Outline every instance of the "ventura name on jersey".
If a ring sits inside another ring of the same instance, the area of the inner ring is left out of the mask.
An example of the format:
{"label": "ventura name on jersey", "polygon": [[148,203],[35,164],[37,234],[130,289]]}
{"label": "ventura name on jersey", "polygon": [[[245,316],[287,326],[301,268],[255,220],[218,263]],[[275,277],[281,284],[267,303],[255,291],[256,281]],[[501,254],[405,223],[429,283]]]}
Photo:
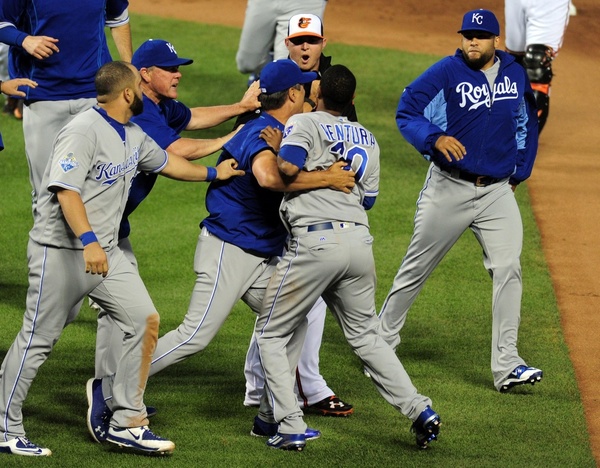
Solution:
{"label": "ventura name on jersey", "polygon": [[361,127],[358,127],[350,123],[332,124],[319,123],[320,126],[329,141],[343,141],[358,145],[369,147],[374,147],[376,143],[373,134]]}

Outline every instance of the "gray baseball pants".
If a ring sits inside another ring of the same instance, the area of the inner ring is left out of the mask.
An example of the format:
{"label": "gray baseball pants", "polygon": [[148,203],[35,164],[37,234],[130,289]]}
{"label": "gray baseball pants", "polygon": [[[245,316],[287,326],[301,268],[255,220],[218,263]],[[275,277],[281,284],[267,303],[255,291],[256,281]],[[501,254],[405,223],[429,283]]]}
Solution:
{"label": "gray baseball pants", "polygon": [[264,370],[267,391],[261,402],[258,416],[266,422],[279,422],[279,432],[285,434],[303,434],[306,429],[302,411],[294,394],[294,371],[301,349],[306,329],[306,314],[321,295],[338,322],[349,344],[355,353],[371,371],[372,379],[381,395],[400,412],[413,420],[431,403],[430,399],[418,393],[394,351],[379,334],[380,324],[375,311],[376,274],[372,250],[372,238],[366,226],[354,226],[347,228],[337,228],[327,233],[327,242],[322,242],[323,231],[306,232],[306,228],[293,228],[289,250],[278,264],[264,297],[263,307],[255,328]]}
{"label": "gray baseball pants", "polygon": [[151,375],[204,349],[215,336],[240,298],[254,311],[258,313],[262,300],[264,291],[279,257],[266,258],[253,255],[210,234],[206,229],[202,229],[195,252],[194,267],[197,275],[188,310],[181,324],[175,329],[162,336],[158,341],[150,371]]}
{"label": "gray baseball pants", "polygon": [[466,229],[471,229],[483,250],[483,262],[493,281],[491,367],[496,388],[500,387],[502,383],[517,366],[526,364],[517,352],[517,341],[521,307],[522,285],[520,259],[523,237],[522,221],[516,200],[507,179],[484,187],[455,178],[431,164],[422,190],[418,199],[412,239],[380,314],[383,335],[388,343],[395,349],[400,343],[399,333],[404,325],[409,309],[429,276]]}
{"label": "gray baseball pants", "polygon": [[122,356],[113,379],[111,405],[114,412],[111,424],[118,427],[134,427],[148,424],[143,398],[150,362],[158,335],[159,316],[138,273],[118,247],[107,252],[110,273],[105,277],[85,273],[82,250],[58,249],[42,245],[30,240],[28,246],[29,272],[29,284],[26,307],[22,328],[8,351],[1,368],[0,391],[0,435],[7,439],[25,435],[22,412],[22,406],[32,382],[39,368],[45,361],[72,315],[72,311],[88,295],[108,312],[124,333],[122,344]]}
{"label": "gray baseball pants", "polygon": [[36,101],[23,106],[23,129],[25,148],[30,174],[30,182],[32,186],[32,197],[34,208],[40,188],[42,179],[48,162],[51,156],[53,143],[59,131],[77,115],[95,105],[97,101],[95,98],[84,98],[80,99],[55,101]]}

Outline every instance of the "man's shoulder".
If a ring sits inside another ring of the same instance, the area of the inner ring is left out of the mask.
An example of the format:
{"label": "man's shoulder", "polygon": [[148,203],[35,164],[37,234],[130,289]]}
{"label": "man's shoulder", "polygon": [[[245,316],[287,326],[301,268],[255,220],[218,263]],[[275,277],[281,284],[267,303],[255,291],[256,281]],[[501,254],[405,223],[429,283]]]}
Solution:
{"label": "man's shoulder", "polygon": [[63,132],[69,131],[74,132],[99,132],[103,126],[99,125],[97,123],[105,120],[100,113],[94,108],[90,108],[78,114],[68,123],[63,128]]}
{"label": "man's shoulder", "polygon": [[326,56],[322,53],[319,60],[319,73],[324,73],[327,69],[331,67],[332,63],[332,57],[330,56]]}

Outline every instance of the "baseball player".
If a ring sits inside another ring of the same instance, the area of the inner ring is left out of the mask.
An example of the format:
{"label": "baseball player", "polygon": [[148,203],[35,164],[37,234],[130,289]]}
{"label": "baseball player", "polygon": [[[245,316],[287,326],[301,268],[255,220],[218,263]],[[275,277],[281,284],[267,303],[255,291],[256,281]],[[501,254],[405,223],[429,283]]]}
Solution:
{"label": "baseball player", "polygon": [[491,366],[495,388],[503,393],[518,385],[539,382],[542,377],[542,370],[527,365],[517,352],[517,339],[520,317],[522,286],[520,259],[523,235],[521,215],[513,193],[517,186],[530,176],[536,155],[538,139],[535,99],[524,70],[511,55],[498,50],[500,28],[495,15],[490,10],[472,10],[464,15],[461,30],[461,45],[454,55],[445,58],[433,65],[404,90],[396,114],[397,125],[404,138],[431,162],[423,188],[418,198],[413,233],[408,249],[381,311],[382,333],[387,342],[395,349],[400,342],[399,333],[405,322],[408,311],[430,274],[467,228],[471,229],[483,249],[484,265],[493,280]]}
{"label": "baseball player", "polygon": [[[319,356],[326,315],[326,305],[320,298],[308,315],[308,331],[297,369],[296,387],[300,404],[305,410],[326,416],[350,416],[354,410],[350,404],[338,398],[320,373],[319,366]],[[302,13],[290,18],[288,25],[288,35],[285,41],[290,59],[297,63],[303,71],[310,71],[322,74],[331,66],[331,57],[324,56],[323,51],[327,41],[323,34],[323,24],[318,16]],[[246,389],[244,404],[248,406],[258,406],[263,389],[264,379],[255,338],[253,334],[245,363]],[[309,112],[315,109],[316,93],[319,79],[305,84],[305,97],[304,112]],[[351,101],[342,114],[352,121],[357,120],[355,107]],[[238,120],[242,121],[249,116],[255,117],[256,113],[242,114]]]}
{"label": "baseball player", "polygon": [[566,28],[569,20],[570,4],[569,0],[550,0],[543,2],[532,0],[505,0],[505,43],[507,51],[525,68],[535,95],[538,112],[539,131],[541,132],[547,120],[549,114],[551,81],[553,76],[552,63],[562,45]]}
{"label": "baseball player", "polygon": [[[137,271],[117,245],[119,224],[124,210],[131,180],[138,170],[161,173],[175,179],[193,181],[221,179],[244,173],[234,169],[236,163],[228,162],[213,168],[194,165],[179,157],[171,157],[129,119],[143,110],[140,75],[132,65],[124,62],[109,62],[98,70],[96,78],[98,105],[80,114],[58,134],[44,177],[28,246],[29,270],[29,285],[26,310],[21,330],[5,356],[0,373],[0,452],[27,456],[49,456],[51,451],[28,440],[22,422],[22,405],[38,369],[48,356],[75,308],[87,294],[112,316],[124,334],[121,357],[114,378],[103,382],[107,392],[112,392],[112,413],[107,440],[117,445],[147,452],[170,453],[175,448],[173,443],[154,434],[149,430],[143,398],[150,363],[158,336],[159,316]],[[101,388],[95,388],[94,412],[104,410]]]}
{"label": "baseball player", "polygon": [[[244,300],[254,312],[258,312],[264,291],[284,246],[287,234],[277,212],[282,196],[270,190],[282,190],[286,188],[278,172],[272,148],[261,137],[261,130],[268,126],[281,129],[290,116],[303,110],[304,90],[300,84],[315,79],[314,73],[303,73],[295,63],[289,60],[280,60],[265,66],[261,80],[261,116],[245,125],[225,146],[219,160],[223,164],[234,159],[246,175],[227,182],[211,184],[206,194],[206,207],[209,214],[202,222],[194,262],[197,278],[187,312],[180,327],[163,335],[158,341],[150,369],[152,375],[203,350],[212,340],[239,299]],[[330,187],[345,190],[354,185],[353,174],[346,171],[339,165],[332,171],[304,173],[292,188],[303,189]],[[99,411],[97,419],[92,413],[90,424],[97,439],[101,439],[106,431],[106,425]],[[258,436],[274,435],[261,432],[259,427],[252,434]],[[110,400],[112,394],[102,391],[103,398]]]}
{"label": "baseball player", "polygon": [[296,115],[287,122],[277,161],[280,171],[292,180],[304,170],[309,171],[328,167],[340,160],[349,164],[355,173],[356,185],[350,194],[328,190],[316,190],[286,193],[280,209],[282,217],[291,234],[287,252],[278,265],[265,294],[263,306],[255,327],[266,383],[259,414],[255,419],[277,431],[266,443],[270,447],[288,450],[303,450],[307,437],[303,415],[293,391],[293,381],[290,377],[297,362],[306,330],[306,315],[317,298],[322,296],[339,323],[353,351],[372,371],[373,378],[381,395],[399,411],[413,420],[418,446],[424,447],[439,434],[440,417],[430,408],[431,400],[419,394],[393,350],[379,335],[379,323],[375,311],[376,274],[366,211],[374,205],[379,185],[379,147],[373,134],[359,124],[351,122],[340,114],[354,96],[356,84],[355,76],[343,65],[335,65],[325,72],[321,80],[316,112]]}
{"label": "baseball player", "polygon": [[289,0],[279,0],[275,2],[271,0],[248,0],[236,60],[238,70],[242,73],[250,73],[249,84],[260,74],[260,70],[270,61],[287,58],[287,51],[284,45],[284,39],[287,35],[289,19],[296,14],[309,12],[322,18],[328,0],[307,0],[300,2]]}
{"label": "baseball player", "polygon": [[23,113],[23,129],[26,153],[29,166],[34,209],[43,174],[50,155],[49,142],[53,141],[59,130],[78,113],[95,105],[94,76],[100,66],[111,60],[104,31],[104,25],[109,27],[122,60],[130,61],[132,52],[127,0],[60,0],[3,0],[0,4],[0,41],[10,45],[9,69],[11,77],[25,77],[36,81],[39,85],[26,91]]}
{"label": "baseball player", "polygon": [[[240,102],[229,105],[190,108],[178,100],[178,89],[182,75],[180,68],[192,64],[194,60],[179,57],[173,44],[161,39],[148,39],[134,53],[132,63],[140,72],[142,79],[141,85],[143,94],[144,111],[139,115],[132,117],[131,121],[138,125],[163,148],[173,154],[192,160],[204,157],[220,149],[232,136],[233,132],[220,138],[212,139],[204,139],[181,137],[180,133],[185,130],[197,130],[213,127],[241,113],[256,109],[259,105],[257,96],[260,92],[257,83],[247,90]],[[114,373],[120,352],[120,342],[122,338],[109,316],[99,311],[96,356],[96,378],[100,378]],[[133,179],[127,203],[119,231],[119,245],[133,263],[138,265],[129,240],[130,228],[129,217],[149,194],[153,187],[157,178],[157,174],[139,172]]]}

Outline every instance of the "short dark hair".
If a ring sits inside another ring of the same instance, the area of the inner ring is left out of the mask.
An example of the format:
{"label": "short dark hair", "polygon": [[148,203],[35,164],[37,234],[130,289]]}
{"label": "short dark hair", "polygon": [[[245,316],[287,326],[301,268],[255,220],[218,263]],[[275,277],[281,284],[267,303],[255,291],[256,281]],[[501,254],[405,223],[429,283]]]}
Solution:
{"label": "short dark hair", "polygon": [[135,75],[130,64],[122,61],[113,61],[105,64],[100,68],[96,74],[94,83],[98,96],[109,96],[124,89],[125,88],[133,85],[135,81]]}
{"label": "short dark hair", "polygon": [[321,93],[326,109],[341,112],[352,102],[356,88],[356,79],[353,73],[344,65],[333,65],[323,73],[320,84]]}
{"label": "short dark hair", "polygon": [[[261,105],[261,110],[266,111],[275,110],[281,108],[285,103],[287,99],[289,88],[287,89],[270,94],[261,93],[258,98]],[[300,89],[301,85],[297,84],[291,87],[293,88]]]}

